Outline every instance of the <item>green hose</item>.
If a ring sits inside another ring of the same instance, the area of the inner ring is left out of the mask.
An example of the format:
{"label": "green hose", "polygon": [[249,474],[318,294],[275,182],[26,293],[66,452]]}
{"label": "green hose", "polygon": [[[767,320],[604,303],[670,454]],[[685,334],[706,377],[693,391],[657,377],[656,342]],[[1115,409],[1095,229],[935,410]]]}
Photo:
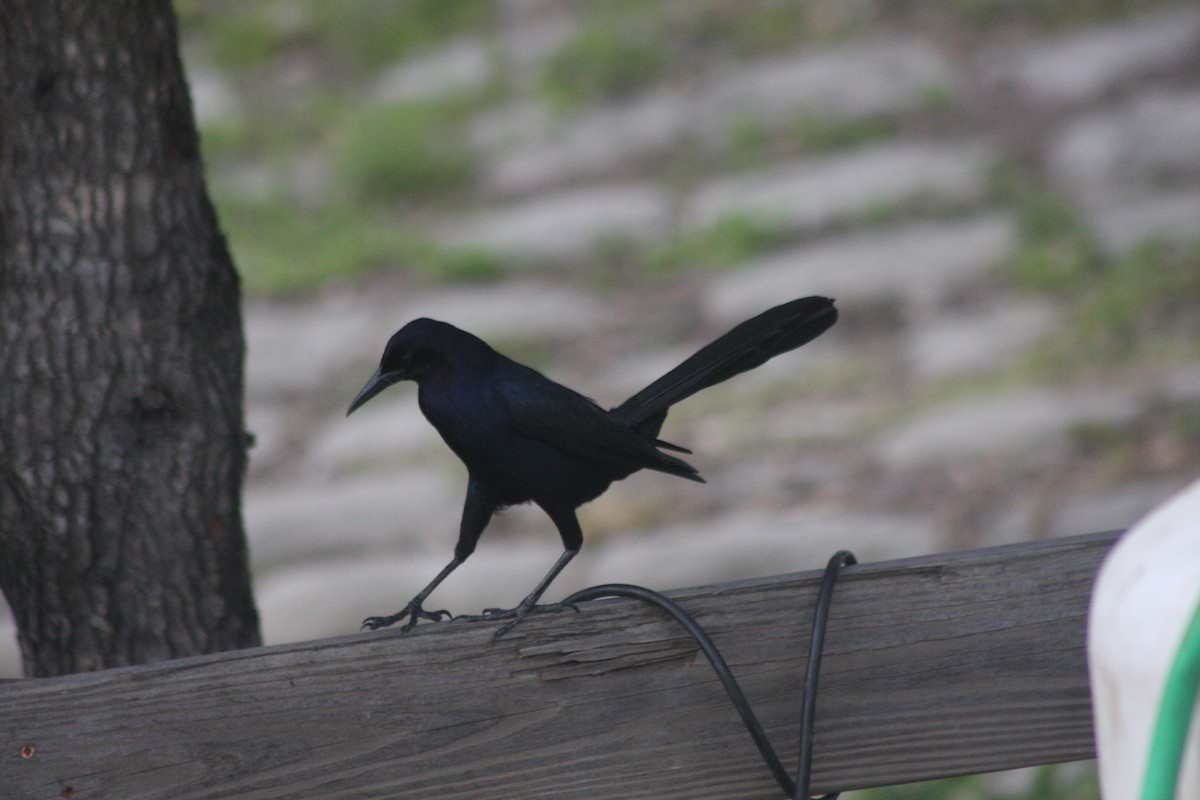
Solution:
{"label": "green hose", "polygon": [[1141,800],[1174,800],[1190,721],[1200,686],[1200,605],[1197,605],[1165,684],[1148,760]]}

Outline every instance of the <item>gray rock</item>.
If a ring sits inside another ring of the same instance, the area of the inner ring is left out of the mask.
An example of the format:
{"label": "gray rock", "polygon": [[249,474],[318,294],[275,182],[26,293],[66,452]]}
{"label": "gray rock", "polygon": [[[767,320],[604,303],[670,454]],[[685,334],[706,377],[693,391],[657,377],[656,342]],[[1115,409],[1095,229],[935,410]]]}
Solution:
{"label": "gray rock", "polygon": [[[879,402],[867,399],[810,400],[808,393],[792,388],[791,394],[801,399],[796,403],[783,406],[777,413],[757,414],[756,439],[765,442],[794,442],[825,441],[842,439],[849,440],[859,436],[879,411]],[[796,359],[786,365],[791,379],[776,381],[776,387],[785,387],[790,383],[794,387],[797,373],[801,375],[806,371],[805,354],[802,352],[787,358]],[[844,464],[822,463],[819,475],[832,478],[844,473]],[[795,475],[791,468],[784,470],[784,480],[790,480]],[[739,452],[741,445],[733,442],[733,452]]]}
{"label": "gray rock", "polygon": [[1135,189],[1154,189],[1165,180],[1172,182],[1200,179],[1200,91],[1178,92],[1154,91],[1142,94],[1128,103],[1087,116],[1068,126],[1052,145],[1048,158],[1049,169],[1056,179],[1086,200],[1103,193],[1116,193],[1119,198]]}
{"label": "gray rock", "polygon": [[235,91],[222,74],[189,64],[187,71],[188,86],[196,119],[200,125],[233,115],[239,110]]}
{"label": "gray rock", "polygon": [[441,239],[447,245],[485,248],[515,257],[540,262],[550,261],[567,262],[585,257],[597,244],[607,240],[654,240],[665,235],[669,221],[669,208],[666,194],[658,187],[642,184],[591,188],[538,197],[518,204],[473,214],[442,226]]}
{"label": "gray rock", "polygon": [[297,564],[255,577],[255,597],[264,644],[271,645],[356,633],[364,616],[397,611],[408,598],[399,598],[407,589],[398,580],[405,577],[412,562],[408,559],[359,556],[355,558],[327,558]]}
{"label": "gray rock", "polygon": [[516,72],[519,87],[527,90],[536,75],[536,67],[566,44],[578,29],[580,8],[552,0],[504,0],[500,5],[501,21],[501,44],[506,65]]}
{"label": "gray rock", "polygon": [[237,196],[244,202],[267,203],[278,193],[280,182],[288,180],[277,165],[240,160],[236,163],[228,164],[217,163],[212,169],[209,176],[209,184],[218,191]]}
{"label": "gray rock", "polygon": [[960,202],[978,199],[986,192],[986,171],[992,160],[987,149],[979,145],[940,145],[909,143],[856,151],[816,161],[808,160],[779,165],[761,174],[714,179],[685,200],[683,218],[685,227],[707,227],[728,216],[741,214],[800,230],[818,228],[839,221],[852,220],[881,205],[901,204],[916,197],[932,197]]}
{"label": "gray rock", "polygon": [[997,546],[1027,542],[1043,537],[1043,531],[1039,530],[1040,525],[1038,520],[1039,506],[1038,499],[1026,496],[1014,498],[993,508],[989,518],[979,521],[978,535],[983,546]]}
{"label": "gray rock", "polygon": [[1071,32],[1062,36],[1012,48],[1007,42],[1002,50],[992,50],[984,56],[986,76],[993,81],[1012,82],[1044,99],[1063,103],[1089,101],[1121,82],[1137,79],[1157,71],[1187,63],[1200,47],[1200,13],[1193,8],[1179,7],[1131,22],[1124,21]]}
{"label": "gray rock", "polygon": [[[426,550],[402,555],[376,555],[327,559],[317,563],[298,564],[274,572],[257,581],[256,595],[264,638],[268,645],[356,632],[364,616],[393,613],[401,608],[449,562],[453,548],[449,541],[444,549]],[[561,552],[554,542],[490,541],[485,537],[475,555],[465,563],[426,601],[427,610],[447,609],[455,613],[476,613],[486,607],[514,607],[533,587]],[[586,584],[573,563],[552,587],[548,599],[558,598]]]}
{"label": "gray rock", "polygon": [[741,320],[786,298],[817,293],[835,297],[844,310],[882,298],[900,298],[928,314],[950,290],[983,275],[1016,246],[1016,231],[1008,216],[989,215],[961,222],[908,224],[894,229],[868,231],[827,243],[794,248],[746,265],[740,271],[712,284],[705,299],[705,312],[713,318],[731,321]]}
{"label": "gray rock", "polygon": [[1115,422],[1130,419],[1138,410],[1138,402],[1131,392],[1122,390],[1088,389],[1059,392],[1043,389],[1027,389],[986,397],[971,398],[933,408],[880,438],[876,447],[877,458],[891,469],[909,469],[930,461],[966,459],[992,455],[1010,455],[1048,446],[1063,437],[1072,424],[1092,420]]}
{"label": "gray rock", "polygon": [[385,70],[378,79],[374,89],[375,101],[385,103],[434,98],[440,95],[478,90],[485,86],[493,71],[487,47],[482,41],[460,39],[444,45],[441,49],[396,65]]}
{"label": "gray rock", "polygon": [[887,514],[876,515],[839,509],[809,508],[773,513],[741,513],[673,525],[609,543],[593,555],[585,549],[586,562],[582,565],[589,584],[613,581],[641,584],[660,589],[669,589],[823,568],[828,557],[840,549],[851,549],[863,562],[935,552],[938,548],[937,526],[932,518]]}
{"label": "gray rock", "polygon": [[595,397],[603,404],[615,405],[648,385],[684,360],[715,336],[702,341],[696,340],[665,348],[641,348],[600,365],[588,375],[581,374],[578,388],[584,389],[584,381],[597,392],[603,387],[603,397]]}
{"label": "gray rock", "polygon": [[273,487],[260,487],[246,493],[245,522],[254,569],[259,572],[287,564],[353,554],[410,551],[429,541],[445,541],[448,556],[457,530],[463,487],[453,476],[423,469],[344,478],[326,483],[296,483]]}
{"label": "gray rock", "polygon": [[[487,169],[484,180],[485,188],[494,193],[508,194],[526,192],[572,180],[615,173],[666,150],[692,128],[692,108],[687,98],[669,89],[661,89],[625,103],[609,105],[587,110],[569,122],[560,126],[547,125],[541,133],[532,135],[519,147],[495,157]],[[480,132],[473,135],[474,141],[485,141],[485,134]],[[480,124],[497,124],[494,120],[484,119]]]}
{"label": "gray rock", "polygon": [[[934,552],[938,548],[935,521],[926,517],[848,513],[830,509],[801,509],[777,514],[741,514],[588,544],[549,590],[547,600],[558,599],[577,589],[603,582],[633,582],[661,590],[823,568],[828,557],[838,549],[850,548],[864,561]],[[320,564],[300,564],[274,572],[258,581],[258,604],[266,642],[277,643],[353,632],[364,615],[395,612],[450,560],[449,546],[444,550],[425,550],[401,557],[381,556],[329,559]],[[485,537],[478,549],[430,598],[426,608],[471,614],[487,606],[514,606],[534,586],[560,553],[557,540],[506,540]]]}
{"label": "gray rock", "polygon": [[1175,402],[1183,402],[1200,401],[1200,363],[1195,363],[1177,368],[1161,377],[1157,391],[1161,392],[1167,400]]}
{"label": "gray rock", "polygon": [[1115,255],[1125,254],[1135,245],[1145,240],[1162,238],[1183,243],[1200,238],[1200,189],[1156,191],[1142,196],[1117,196],[1105,195],[1101,201],[1084,203],[1083,208],[1090,228],[1106,251]]}
{"label": "gray rock", "polygon": [[726,131],[731,122],[741,119],[757,119],[771,126],[789,122],[799,113],[834,120],[919,109],[931,90],[949,91],[957,84],[953,67],[927,42],[917,39],[879,39],[817,50],[805,48],[793,54],[750,63],[721,74],[704,88],[698,100],[697,130]]}
{"label": "gray rock", "polygon": [[320,393],[334,377],[345,376],[346,404],[358,388],[353,381],[366,379],[392,333],[414,318],[425,316],[447,321],[487,339],[520,341],[566,334],[575,335],[603,322],[607,313],[598,298],[580,290],[516,280],[493,286],[455,286],[415,292],[351,291],[327,295],[318,302],[300,305],[289,303],[256,303],[247,308],[245,323],[247,343],[247,391],[252,407],[303,393]]}
{"label": "gray rock", "polygon": [[23,664],[17,637],[16,623],[11,619],[5,619],[0,624],[0,679],[15,679],[23,677]]}
{"label": "gray rock", "polygon": [[985,373],[1001,367],[1010,359],[1047,334],[1054,328],[1058,314],[1054,306],[1046,302],[1014,301],[968,313],[946,314],[922,322],[909,338],[909,354],[914,369],[920,377],[936,379],[958,374]]}
{"label": "gray rock", "polygon": [[469,145],[485,159],[496,159],[509,152],[519,151],[531,141],[542,141],[548,136],[553,124],[551,116],[544,106],[531,100],[521,99],[509,105],[480,111],[473,117],[468,129]]}
{"label": "gray rock", "polygon": [[841,435],[849,435],[866,421],[868,404],[843,401],[825,404],[813,399],[804,386],[805,376],[815,372],[842,368],[853,355],[823,338],[797,351],[783,355],[726,383],[710,388],[693,398],[673,416],[689,424],[687,445],[703,453],[710,463],[722,454],[735,461],[745,461],[745,454],[758,445],[836,438]]}
{"label": "gray rock", "polygon": [[285,403],[278,404],[260,400],[248,404],[246,411],[245,427],[254,437],[254,445],[249,452],[251,472],[272,464],[285,452],[290,428],[290,419],[296,412]]}
{"label": "gray rock", "polygon": [[356,296],[341,296],[313,305],[258,304],[248,307],[245,319],[245,331],[247,343],[247,395],[253,401],[303,391],[320,384],[324,377],[358,363],[367,353],[379,353],[382,348],[377,305]]}
{"label": "gray rock", "polygon": [[[609,316],[601,298],[576,288],[517,278],[493,285],[449,287],[410,297],[395,318],[395,328],[415,317],[424,316],[446,321],[488,340],[537,341],[556,336],[576,336],[607,322]],[[385,339],[380,338],[378,348],[381,353]]]}
{"label": "gray rock", "polygon": [[753,62],[703,80],[687,91],[661,86],[627,101],[587,109],[560,124],[553,124],[542,111],[522,107],[478,119],[471,139],[478,144],[510,143],[509,151],[493,156],[484,182],[495,193],[526,192],[582,178],[602,176],[632,169],[647,159],[664,154],[684,140],[716,147],[726,147],[731,125],[757,120],[770,129],[792,123],[802,114],[827,120],[896,112],[919,107],[930,88],[944,89],[953,85],[953,74],[946,62],[929,45],[917,40],[887,40]]}
{"label": "gray rock", "polygon": [[[589,544],[551,590],[551,600],[580,587],[604,581],[627,581],[662,588],[697,585],[819,567],[833,550],[850,546],[865,562],[935,551],[942,546],[933,517],[862,513],[820,508],[775,512],[741,512],[709,520],[697,520],[630,537],[608,537]],[[362,556],[312,555],[265,571],[258,582],[258,599],[266,639],[273,643],[352,632],[363,615],[394,611],[429,580],[447,561],[452,534],[439,533],[428,545],[411,544],[403,555],[388,554],[403,545],[390,541]],[[524,595],[558,554],[558,544],[551,533],[531,540],[506,538],[488,532],[477,553],[431,599],[429,606],[467,613],[489,605],[512,605]],[[1105,494],[1078,498],[1072,510],[1057,519],[1058,533],[1078,533],[1124,524],[1171,492],[1175,486],[1166,483],[1118,493],[1111,503]],[[1024,527],[1011,538],[1022,541],[1029,533]],[[1004,527],[1022,526],[1026,513]],[[684,546],[689,558],[676,558]]]}
{"label": "gray rock", "polygon": [[1157,480],[1141,481],[1097,491],[1082,492],[1067,498],[1056,511],[1051,530],[1052,536],[1069,536],[1128,528],[1186,486],[1190,481],[1181,477]]}
{"label": "gray rock", "polygon": [[0,594],[0,679],[14,679],[22,677],[22,660],[18,642],[16,624],[7,601]]}
{"label": "gray rock", "polygon": [[[327,480],[333,476],[343,475],[367,468],[391,469],[400,464],[413,464],[418,460],[429,466],[429,458],[448,467],[451,463],[443,457],[441,439],[421,413],[416,400],[415,386],[410,385],[407,391],[402,387],[394,387],[347,418],[340,408],[323,423],[308,431],[305,436],[306,446],[301,462],[304,475],[312,479]],[[356,389],[348,387],[347,404]]]}

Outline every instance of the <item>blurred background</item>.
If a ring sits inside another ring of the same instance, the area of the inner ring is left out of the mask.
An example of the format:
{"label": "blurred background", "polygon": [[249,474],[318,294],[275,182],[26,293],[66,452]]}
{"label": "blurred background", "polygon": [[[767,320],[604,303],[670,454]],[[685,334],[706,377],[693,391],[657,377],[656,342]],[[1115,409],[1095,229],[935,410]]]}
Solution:
{"label": "blurred background", "polygon": [[[588,543],[547,597],[608,580],[668,588],[818,568],[839,547],[867,561],[1123,528],[1198,474],[1200,453],[1200,10],[1191,1],[1041,0],[661,0],[275,0],[178,0],[181,34],[213,197],[245,284],[248,426],[255,436],[245,507],[264,633],[271,644],[353,632],[364,615],[394,612],[451,558],[466,474],[420,415],[412,386],[395,388],[346,420],[345,407],[374,368],[389,334],[416,315],[446,319],[610,407],[734,324],[778,302],[813,293],[837,297],[840,323],[808,347],[694,398],[672,412],[663,437],[690,447],[708,486],[642,472],[580,511]],[[552,524],[536,509],[515,508],[494,520],[476,553],[429,601],[459,613],[518,602],[561,552]],[[1094,797],[1087,771],[1071,767],[863,794],[887,798]],[[19,674],[11,622],[4,622],[0,672]]]}

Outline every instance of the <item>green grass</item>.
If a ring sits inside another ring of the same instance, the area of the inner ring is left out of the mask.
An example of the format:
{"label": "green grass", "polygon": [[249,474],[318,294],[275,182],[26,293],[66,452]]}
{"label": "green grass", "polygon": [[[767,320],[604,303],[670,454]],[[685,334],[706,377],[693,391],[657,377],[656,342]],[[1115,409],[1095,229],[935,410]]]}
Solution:
{"label": "green grass", "polygon": [[489,31],[494,24],[497,6],[488,0],[280,0],[246,3],[233,0],[177,0],[176,7],[182,30],[205,40],[215,63],[238,72],[267,67],[282,54],[317,55],[330,63],[349,70],[374,70],[454,36]]}
{"label": "green grass", "polygon": [[1200,240],[1182,243],[1147,239],[1120,256],[1104,252],[1078,212],[1065,199],[1045,189],[1007,175],[1002,193],[1010,195],[1016,205],[1020,247],[1005,266],[1006,277],[1018,288],[1052,297],[1066,310],[1067,322],[1056,338],[1033,357],[1042,372],[1115,363],[1131,359],[1167,357],[1182,342],[1200,337],[1200,320],[1194,312],[1195,298],[1200,297]]}
{"label": "green grass", "polygon": [[1121,258],[1103,261],[1098,275],[1086,286],[1079,289],[1080,297],[1075,323],[1081,343],[1092,351],[1115,358],[1136,357],[1144,343],[1163,336],[1178,341],[1194,341],[1200,334],[1200,321],[1195,313],[1196,301],[1200,296],[1200,241],[1184,244],[1147,239]]}
{"label": "green grass", "polygon": [[770,128],[762,120],[748,116],[735,117],[729,124],[727,136],[732,164],[740,166],[759,166],[780,158],[824,154],[861,147],[896,138],[900,131],[899,121],[887,115],[873,115],[849,118],[833,119],[814,114],[799,113],[789,122],[775,129]]}
{"label": "green grass", "polygon": [[222,227],[226,234],[248,296],[272,296],[308,293],[328,283],[390,269],[400,270],[409,277],[442,282],[485,282],[504,276],[509,266],[504,257],[480,249],[444,247],[393,215],[349,202],[308,209],[277,195],[255,203],[244,198],[217,195],[216,202]]}
{"label": "green grass", "polygon": [[282,199],[273,198],[260,202],[218,196],[216,201],[220,219],[247,292],[252,295],[297,293],[313,289],[329,281],[381,268],[393,263],[410,241],[398,228],[349,209],[322,208],[308,211]]}
{"label": "green grass", "polygon": [[1015,23],[1035,26],[1042,29],[1053,30],[1071,26],[1117,19],[1144,12],[1150,7],[1167,5],[1163,0],[1056,0],[1050,3],[1043,0],[952,0],[942,5],[951,18],[969,27],[984,29],[998,25]]}
{"label": "green grass", "polygon": [[1019,287],[1043,293],[1061,294],[1082,289],[1103,270],[1103,260],[1091,234],[1073,207],[1060,196],[1044,190],[1031,190],[1020,199],[1017,214],[1017,228],[1021,247],[1009,266],[1010,275]]}
{"label": "green grass", "polygon": [[817,115],[799,115],[791,127],[791,134],[802,150],[809,153],[822,153],[855,148],[895,138],[899,132],[899,125],[896,120],[884,115],[876,115],[845,119],[831,119]]}
{"label": "green grass", "polygon": [[313,0],[311,8],[312,31],[329,51],[348,57],[356,67],[370,69],[396,61],[416,51],[458,35],[489,32],[496,20],[498,4],[491,0],[407,0],[401,3],[394,0]]}
{"label": "green grass", "polygon": [[662,4],[664,15],[661,24],[666,34],[674,37],[689,51],[711,51],[736,58],[750,58],[790,49],[800,42],[830,32],[829,24],[845,13],[844,4],[779,2],[768,0],[733,2],[726,0],[694,0],[684,3]]}
{"label": "green grass", "polygon": [[789,235],[785,227],[777,222],[740,214],[724,216],[707,228],[679,233],[668,243],[647,249],[640,256],[639,261],[643,272],[648,275],[670,274],[682,268],[717,268],[735,266],[754,256],[777,247],[788,239]]}
{"label": "green grass", "polygon": [[1099,420],[1083,420],[1071,424],[1067,431],[1068,440],[1077,454],[1093,463],[1102,459],[1114,460],[1124,458],[1137,441],[1137,435],[1131,425]]}
{"label": "green grass", "polygon": [[953,108],[958,99],[953,87],[940,83],[929,83],[921,89],[922,109],[928,113],[936,113]]}
{"label": "green grass", "polygon": [[656,41],[650,33],[608,24],[584,28],[543,65],[540,86],[543,97],[552,108],[566,109],[601,100],[611,100],[632,95],[656,81],[663,75],[669,61],[661,42]]}
{"label": "green grass", "polygon": [[686,2],[648,3],[625,0],[592,0],[579,6],[584,17],[578,32],[544,63],[539,84],[542,99],[552,108],[560,110],[627,97],[661,81],[687,80],[704,65],[757,57],[789,50],[807,40],[839,37],[862,26],[867,16],[850,4],[827,1],[800,3],[754,0],[733,3],[728,0],[690,0]]}
{"label": "green grass", "polygon": [[409,102],[364,108],[349,116],[344,133],[334,156],[339,179],[364,201],[379,203],[420,200],[427,201],[445,197],[469,186],[477,167],[467,143],[464,127],[466,119],[464,106],[454,102]]}

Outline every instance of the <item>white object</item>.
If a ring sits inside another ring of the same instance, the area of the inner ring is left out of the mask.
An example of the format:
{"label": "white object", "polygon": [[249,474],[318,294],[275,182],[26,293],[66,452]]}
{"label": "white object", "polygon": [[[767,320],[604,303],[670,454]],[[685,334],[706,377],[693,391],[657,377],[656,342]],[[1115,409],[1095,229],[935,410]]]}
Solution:
{"label": "white object", "polygon": [[[1126,533],[1102,563],[1095,586],[1089,615],[1088,656],[1102,797],[1106,800],[1135,800],[1141,791],[1151,740],[1160,705],[1164,683],[1200,597],[1200,479],[1146,516]],[[1180,800],[1200,799],[1200,726],[1193,724],[1187,744],[1176,797]],[[1200,720],[1200,707],[1193,715]]]}

